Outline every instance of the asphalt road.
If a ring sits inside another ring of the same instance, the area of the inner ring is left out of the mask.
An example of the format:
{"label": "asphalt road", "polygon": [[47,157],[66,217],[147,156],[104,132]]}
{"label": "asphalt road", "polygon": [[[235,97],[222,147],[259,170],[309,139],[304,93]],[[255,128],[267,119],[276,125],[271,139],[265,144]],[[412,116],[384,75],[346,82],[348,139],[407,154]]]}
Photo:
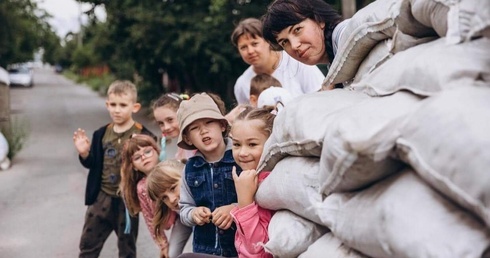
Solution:
{"label": "asphalt road", "polygon": [[[90,136],[94,130],[111,120],[105,107],[104,99],[87,87],[78,85],[47,68],[35,69],[34,88],[10,88],[12,119],[18,124],[24,124],[29,132],[25,146],[13,161],[13,166],[8,170],[0,172],[0,258],[63,257],[78,257],[78,247],[85,211],[84,198],[87,170],[80,165],[72,140],[72,133],[79,127],[85,129]],[[141,216],[137,246],[138,257],[158,257],[158,251]],[[104,246],[100,257],[117,257],[116,238],[114,232]],[[155,133],[159,130],[148,118],[147,114],[140,111],[134,118]]]}

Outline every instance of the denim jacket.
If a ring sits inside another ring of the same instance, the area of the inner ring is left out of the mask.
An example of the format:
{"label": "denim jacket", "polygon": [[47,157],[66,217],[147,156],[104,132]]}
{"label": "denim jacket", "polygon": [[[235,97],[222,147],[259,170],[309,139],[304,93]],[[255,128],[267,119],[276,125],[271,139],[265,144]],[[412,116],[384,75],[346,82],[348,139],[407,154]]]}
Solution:
{"label": "denim jacket", "polygon": [[180,203],[181,211],[181,220],[184,225],[190,226],[194,226],[193,251],[196,253],[204,253],[218,255],[228,257],[237,257],[237,252],[234,243],[236,228],[234,222],[228,230],[223,230],[210,223],[198,227],[193,221],[191,214],[195,207],[203,206],[207,207],[212,211],[219,207],[237,202],[237,196],[232,175],[232,167],[236,166],[238,174],[241,170],[234,160],[232,155],[231,146],[228,145],[223,157],[220,161],[213,163],[208,163],[199,152],[187,161],[185,169],[185,174],[182,178],[181,195]]}

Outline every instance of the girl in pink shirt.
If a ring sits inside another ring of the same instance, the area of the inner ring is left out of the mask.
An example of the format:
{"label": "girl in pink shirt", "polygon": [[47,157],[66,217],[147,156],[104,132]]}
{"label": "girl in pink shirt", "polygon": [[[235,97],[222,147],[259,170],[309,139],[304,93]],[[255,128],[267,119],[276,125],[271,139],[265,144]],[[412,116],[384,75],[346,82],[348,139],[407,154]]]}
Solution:
{"label": "girl in pink shirt", "polygon": [[155,205],[155,211],[153,219],[153,234],[157,236],[157,240],[161,241],[166,240],[163,230],[173,226],[169,239],[169,245],[168,256],[162,256],[174,258],[181,254],[192,232],[192,228],[182,224],[178,215],[180,211],[178,204],[180,199],[180,195],[181,175],[185,165],[177,159],[171,159],[159,163],[150,174],[147,178],[147,187],[149,196]]}
{"label": "girl in pink shirt", "polygon": [[[122,158],[120,190],[127,209],[131,216],[135,216],[140,212],[142,213],[146,224],[150,232],[152,237],[161,250],[161,257],[168,257],[168,241],[163,231],[156,237],[153,225],[153,219],[155,212],[155,206],[153,202],[149,197],[147,193],[146,178],[159,162],[159,155],[160,149],[153,138],[149,136],[141,134],[136,134],[126,141],[123,149]],[[169,219],[165,229],[169,229],[174,223],[176,215],[175,212]]]}
{"label": "girl in pink shirt", "polygon": [[255,203],[254,197],[259,185],[270,173],[262,171],[257,174],[256,168],[258,164],[263,151],[264,144],[272,132],[272,128],[275,115],[271,113],[272,109],[264,108],[255,109],[248,106],[245,110],[240,113],[234,121],[230,133],[233,143],[232,151],[235,161],[243,170],[239,177],[234,168],[233,173],[238,199],[238,203],[236,207],[232,209],[231,214],[237,226],[235,238],[235,244],[239,257],[272,257],[271,253],[266,253],[263,246],[268,240],[268,226],[272,216],[273,212],[269,210],[262,208]]}

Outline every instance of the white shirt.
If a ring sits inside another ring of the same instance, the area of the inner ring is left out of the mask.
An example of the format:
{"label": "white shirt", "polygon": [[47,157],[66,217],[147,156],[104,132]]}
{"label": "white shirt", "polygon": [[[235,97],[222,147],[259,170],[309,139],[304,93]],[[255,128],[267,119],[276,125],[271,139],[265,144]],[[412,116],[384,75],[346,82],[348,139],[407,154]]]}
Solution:
{"label": "white shirt", "polygon": [[[283,88],[288,90],[294,98],[302,94],[314,92],[320,90],[325,76],[316,65],[311,66],[301,63],[291,57],[284,51],[282,51],[281,59],[277,69],[273,72],[272,76],[276,78],[281,83]],[[234,87],[234,93],[238,104],[250,104],[250,84],[251,80],[256,74],[251,65],[237,80]]]}

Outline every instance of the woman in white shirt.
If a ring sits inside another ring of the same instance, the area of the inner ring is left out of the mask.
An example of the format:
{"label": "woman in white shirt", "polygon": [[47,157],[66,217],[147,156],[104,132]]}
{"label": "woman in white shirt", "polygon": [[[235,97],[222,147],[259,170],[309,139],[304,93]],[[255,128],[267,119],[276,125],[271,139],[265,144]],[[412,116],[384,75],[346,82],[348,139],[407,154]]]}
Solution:
{"label": "woman in white shirt", "polygon": [[293,96],[319,91],[324,78],[325,77],[318,67],[313,65],[305,65],[292,58],[284,51],[274,51],[263,37],[262,32],[262,22],[255,18],[248,18],[241,21],[234,30],[231,36],[231,41],[237,48],[242,58],[250,67],[238,78],[234,87],[235,96],[238,104],[249,104],[250,88],[250,84],[251,80],[255,75],[265,73],[273,76],[281,82],[283,88],[288,90]]}

